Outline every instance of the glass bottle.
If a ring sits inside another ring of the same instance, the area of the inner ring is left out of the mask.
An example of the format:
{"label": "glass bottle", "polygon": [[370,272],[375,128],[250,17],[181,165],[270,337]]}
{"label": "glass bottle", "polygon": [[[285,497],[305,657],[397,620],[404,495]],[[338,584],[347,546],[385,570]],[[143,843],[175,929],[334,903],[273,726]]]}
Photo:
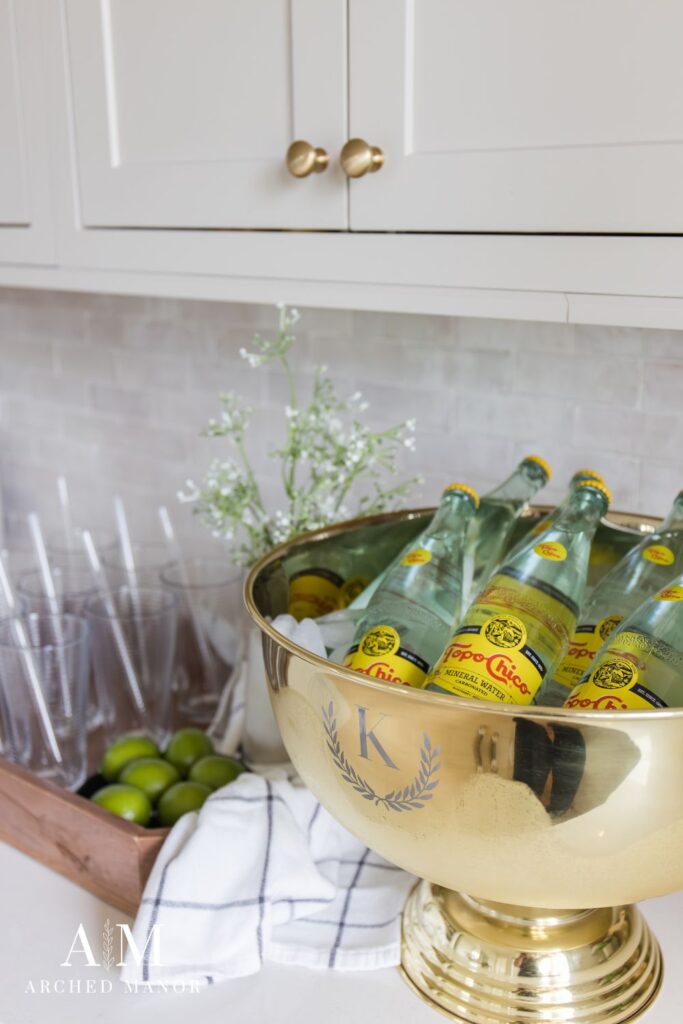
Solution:
{"label": "glass bottle", "polygon": [[565,701],[564,707],[584,710],[620,710],[683,707],[683,575],[678,575],[670,583],[648,599],[615,629],[581,680]]}
{"label": "glass bottle", "polygon": [[446,488],[436,514],[411,547],[393,564],[368,604],[343,663],[347,667],[387,682],[420,687],[433,661],[439,655],[461,609],[463,582],[463,562],[468,528],[478,505],[478,496],[467,484],[455,483]]}
{"label": "glass bottle", "polygon": [[538,537],[553,525],[565,509],[577,484],[585,480],[595,480],[604,483],[604,478],[598,473],[590,469],[583,468],[576,471],[571,478],[567,493],[562,501],[533,525],[517,542],[517,543],[506,552],[504,557],[507,562],[518,553],[531,537]]}
{"label": "glass bottle", "polygon": [[498,570],[475,600],[424,684],[426,689],[503,703],[528,704],[563,656],[573,633],[585,586],[592,537],[599,521],[609,505],[609,490],[599,481],[584,481],[578,484],[565,509],[551,528],[541,538],[531,538],[522,550]]}
{"label": "glass bottle", "polygon": [[472,563],[472,593],[476,593],[489,576],[499,562],[508,542],[516,521],[536,493],[549,481],[552,472],[548,463],[539,456],[529,455],[524,458],[512,474],[496,488],[482,496],[477,514],[472,525],[470,539]]}
{"label": "glass bottle", "polygon": [[666,582],[683,571],[683,492],[679,492],[666,519],[654,533],[647,536],[635,547],[607,574],[593,591],[581,612],[579,622],[565,657],[539,694],[537,703],[553,706],[560,706],[585,674],[600,648],[618,625]]}

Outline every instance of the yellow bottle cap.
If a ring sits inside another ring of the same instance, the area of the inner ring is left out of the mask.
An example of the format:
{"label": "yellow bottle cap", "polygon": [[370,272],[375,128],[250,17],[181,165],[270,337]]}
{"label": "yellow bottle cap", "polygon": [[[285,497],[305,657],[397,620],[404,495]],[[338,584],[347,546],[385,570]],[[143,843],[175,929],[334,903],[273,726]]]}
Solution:
{"label": "yellow bottle cap", "polygon": [[552,478],[552,470],[548,462],[540,456],[532,454],[525,456],[522,462],[532,462],[538,465],[544,472],[548,481]]}
{"label": "yellow bottle cap", "polygon": [[444,489],[444,494],[454,490],[462,492],[468,495],[471,499],[475,509],[479,508],[479,495],[472,487],[464,483],[457,482],[449,485]]}
{"label": "yellow bottle cap", "polygon": [[573,478],[581,477],[598,481],[604,483],[604,479],[602,475],[596,471],[588,468],[579,468],[573,473]]}
{"label": "yellow bottle cap", "polygon": [[612,495],[610,490],[604,482],[600,480],[585,480],[577,482],[576,488],[583,488],[587,487],[600,492],[606,497],[608,506],[608,508],[612,501]]}

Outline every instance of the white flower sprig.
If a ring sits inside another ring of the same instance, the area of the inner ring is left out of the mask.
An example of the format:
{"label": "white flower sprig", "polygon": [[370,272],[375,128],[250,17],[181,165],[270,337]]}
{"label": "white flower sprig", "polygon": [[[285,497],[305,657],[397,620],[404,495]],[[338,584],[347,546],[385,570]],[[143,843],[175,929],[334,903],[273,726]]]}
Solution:
{"label": "white flower sprig", "polygon": [[272,341],[254,336],[255,351],[240,349],[240,353],[253,369],[277,361],[285,370],[289,399],[285,409],[285,443],[268,454],[280,462],[280,474],[285,500],[284,508],[268,512],[246,448],[246,435],[252,410],[239,396],[231,392],[221,395],[222,411],[219,418],[210,420],[205,432],[208,437],[227,438],[233,446],[235,457],[212,461],[201,487],[187,481],[187,490],[179,494],[180,500],[192,502],[199,516],[215,536],[232,544],[237,563],[248,566],[277,544],[309,531],[349,517],[353,498],[357,514],[371,514],[399,504],[408,493],[416,478],[385,487],[379,475],[396,474],[398,455],[403,448],[415,451],[415,420],[411,420],[376,433],[363,424],[359,416],[369,407],[358,391],[345,400],[338,396],[325,366],[316,369],[310,401],[302,407],[288,356],[296,339],[292,329],[300,318],[298,311],[280,305],[278,334]]}

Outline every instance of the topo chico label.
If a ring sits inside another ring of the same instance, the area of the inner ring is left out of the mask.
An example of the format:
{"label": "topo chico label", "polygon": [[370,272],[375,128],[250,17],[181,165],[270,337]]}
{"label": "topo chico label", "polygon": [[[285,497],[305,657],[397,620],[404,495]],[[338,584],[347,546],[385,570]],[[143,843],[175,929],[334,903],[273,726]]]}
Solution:
{"label": "topo chico label", "polygon": [[401,560],[400,564],[404,566],[409,566],[422,565],[432,560],[432,552],[425,548],[417,548],[408,552]]}
{"label": "topo chico label", "polygon": [[298,622],[307,617],[314,618],[329,613],[345,606],[346,602],[343,596],[344,579],[333,571],[319,567],[312,567],[294,574],[289,580],[288,611]]}
{"label": "topo chico label", "polygon": [[657,565],[668,566],[672,564],[675,560],[675,554],[670,548],[664,545],[654,544],[645,548],[642,553],[642,557],[652,563]]}
{"label": "topo chico label", "polygon": [[664,588],[654,596],[656,600],[665,601],[676,601],[683,600],[683,586],[675,585]]}
{"label": "topo chico label", "polygon": [[344,666],[372,677],[387,682],[420,688],[426,676],[429,666],[421,657],[402,645],[398,631],[389,625],[377,625],[368,631],[358,644],[351,647],[343,661]]}
{"label": "topo chico label", "polygon": [[542,683],[545,673],[545,664],[527,642],[527,630],[522,620],[509,613],[492,615],[483,625],[465,625],[456,632],[430,677],[430,684],[457,695],[507,703],[528,704]]}
{"label": "topo chico label", "polygon": [[614,648],[607,651],[587,678],[574,689],[563,707],[584,710],[637,710],[667,707],[666,703],[646,686],[637,663],[638,655],[652,646],[647,638],[638,633],[624,632],[617,637]]}
{"label": "topo chico label", "polygon": [[557,541],[540,541],[533,549],[535,554],[547,560],[554,561],[564,561],[567,557],[567,551],[564,545]]}
{"label": "topo chico label", "polygon": [[449,692],[456,695],[512,704],[529,704],[546,676],[566,648],[575,629],[578,608],[574,602],[550,584],[506,568],[495,575],[470,609],[466,621],[452,637],[448,646],[426,681],[426,688]]}
{"label": "topo chico label", "polygon": [[601,646],[609,637],[619,623],[623,620],[623,616],[606,616],[596,624],[583,624],[578,626],[571,640],[566,654],[554,675],[554,680],[572,690],[580,682]]}

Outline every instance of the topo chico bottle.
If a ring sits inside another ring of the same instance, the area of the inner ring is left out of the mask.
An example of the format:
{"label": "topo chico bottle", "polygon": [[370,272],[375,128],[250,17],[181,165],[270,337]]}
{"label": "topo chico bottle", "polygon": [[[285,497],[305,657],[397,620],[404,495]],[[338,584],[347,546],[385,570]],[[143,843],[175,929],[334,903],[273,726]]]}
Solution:
{"label": "topo chico bottle", "polygon": [[505,560],[508,561],[518,553],[528,542],[533,537],[538,537],[551,527],[564,511],[577,484],[585,480],[594,480],[604,483],[603,477],[594,470],[583,468],[578,470],[572,475],[565,498],[555,507],[538,521],[505,554]]}
{"label": "topo chico bottle", "polygon": [[463,582],[463,562],[468,529],[478,503],[477,493],[466,484],[456,483],[446,488],[437,511],[427,528],[417,537],[413,545],[392,565],[371,599],[356,631],[353,642],[342,662],[345,666],[386,682],[420,687],[432,663],[439,655],[461,609]]}
{"label": "topo chico bottle", "polygon": [[[320,555],[314,560],[304,557],[298,557],[295,563],[292,558],[292,569],[288,584],[288,613],[300,622],[303,618],[316,618],[343,607],[348,604],[344,566],[342,560],[331,551],[326,557],[322,565]],[[355,587],[355,578],[350,586]]]}
{"label": "topo chico bottle", "polygon": [[565,701],[564,707],[585,710],[613,710],[650,709],[683,706],[683,575],[678,575],[670,583],[644,602],[633,614],[615,629],[580,682]]}
{"label": "topo chico bottle", "polygon": [[516,521],[533,497],[549,480],[552,474],[549,464],[539,456],[529,455],[524,458],[512,474],[495,489],[482,496],[477,514],[471,528],[471,542],[473,566],[472,592],[476,593],[497,565],[508,542]]}
{"label": "topo chico bottle", "polygon": [[597,481],[582,481],[576,488],[563,512],[552,527],[540,538],[532,538],[520,552],[498,570],[475,600],[423,685],[426,689],[503,703],[528,704],[563,656],[573,633],[586,580],[591,540],[600,519],[609,506],[610,495],[605,485]]}
{"label": "topo chico bottle", "polygon": [[334,536],[327,540],[304,547],[287,559],[288,585],[288,612],[299,621],[307,617],[316,618],[347,608],[378,574],[382,572],[400,550],[415,536],[416,528],[410,518],[394,520],[390,518],[387,522],[359,528],[341,537]]}
{"label": "topo chico bottle", "polygon": [[657,531],[647,536],[622,559],[598,584],[580,613],[579,622],[566,654],[550,680],[545,683],[537,702],[553,706],[562,704],[587,671],[601,646],[606,642],[615,628],[650,596],[674,576],[683,572],[683,492],[679,492],[668,515]]}

